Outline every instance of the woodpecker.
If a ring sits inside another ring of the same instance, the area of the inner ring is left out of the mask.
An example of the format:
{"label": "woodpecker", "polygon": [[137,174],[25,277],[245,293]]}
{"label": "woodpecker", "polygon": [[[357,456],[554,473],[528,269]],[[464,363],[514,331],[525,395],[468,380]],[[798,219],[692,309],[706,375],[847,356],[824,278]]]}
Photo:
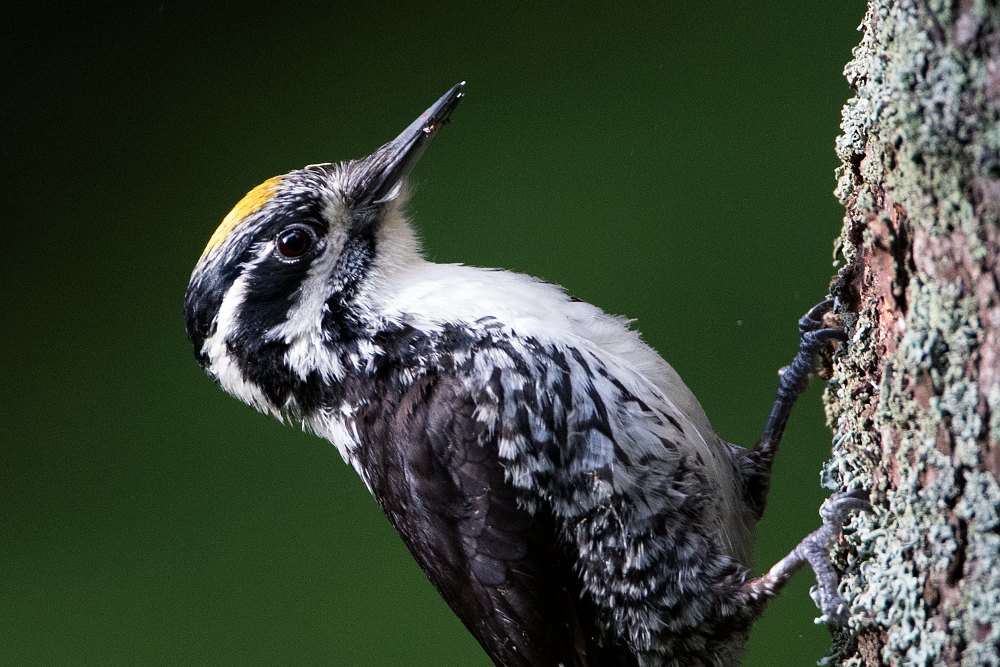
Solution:
{"label": "woodpecker", "polygon": [[768,572],[755,578],[749,571],[752,532],[764,509],[772,462],[793,402],[805,386],[819,351],[847,338],[842,330],[822,323],[833,302],[824,300],[801,319],[799,352],[779,376],[779,392],[760,443],[748,450],[717,437],[695,397],[677,374],[624,320],[569,296],[564,289],[525,275],[425,260],[404,210],[410,171],[463,97],[464,82],[453,87],[393,140],[361,160],[312,165],[266,181],[247,193],[216,229],[194,269],[185,298],[186,326],[198,362],[223,389],[260,411],[301,425],[331,442],[356,470],[437,590],[497,665],[730,665],[738,663],[751,624],[794,571],[809,563],[817,574],[822,610],[831,620],[843,613],[828,553],[849,511],[868,507],[859,493],[838,494],[823,504],[822,525]]}

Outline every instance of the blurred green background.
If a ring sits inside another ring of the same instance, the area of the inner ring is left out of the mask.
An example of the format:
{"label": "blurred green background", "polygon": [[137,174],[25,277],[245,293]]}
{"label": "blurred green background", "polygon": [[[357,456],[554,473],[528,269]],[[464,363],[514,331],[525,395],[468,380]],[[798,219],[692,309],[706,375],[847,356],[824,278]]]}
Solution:
{"label": "blurred green background", "polygon": [[[612,312],[628,315],[695,390],[723,438],[748,445],[757,439],[773,397],[777,370],[796,350],[795,318],[825,294],[841,212],[832,195],[840,107],[851,93],[840,73],[857,38],[864,2],[754,1],[723,3],[405,5],[320,3],[284,9],[280,4],[58,3],[8,14],[3,25],[2,159],[3,163],[4,376],[0,471],[0,662],[25,664],[201,663],[487,664],[484,655],[432,589],[354,474],[329,444],[258,415],[218,390],[197,367],[184,333],[181,303],[189,273],[215,226],[244,192],[267,177],[310,163],[362,156],[393,136],[454,82],[468,79],[467,98],[418,169],[412,212],[430,256],[439,261],[505,267],[541,276]],[[769,513],[759,529],[756,567],[764,570],[818,524],[819,470],[830,448],[817,382],[801,400],[778,460]],[[753,634],[747,665],[814,664],[829,644],[807,592],[814,579],[805,572],[770,607]]]}

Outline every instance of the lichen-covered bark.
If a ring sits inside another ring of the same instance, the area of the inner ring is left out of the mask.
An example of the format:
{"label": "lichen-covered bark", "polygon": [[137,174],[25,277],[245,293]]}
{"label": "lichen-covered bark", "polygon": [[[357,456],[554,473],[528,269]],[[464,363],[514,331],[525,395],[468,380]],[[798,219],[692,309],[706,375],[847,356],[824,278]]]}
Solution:
{"label": "lichen-covered bark", "polygon": [[852,341],[838,361],[826,398],[830,423],[835,432],[834,455],[824,474],[830,488],[868,490],[876,512],[853,520],[837,557],[845,572],[841,588],[850,605],[850,626],[835,635],[833,662],[848,665],[1000,665],[1000,261],[1000,11],[995,0],[870,0],[861,42],[845,72],[857,95],[844,107],[837,194],[848,209],[839,246],[842,266],[833,287]]}

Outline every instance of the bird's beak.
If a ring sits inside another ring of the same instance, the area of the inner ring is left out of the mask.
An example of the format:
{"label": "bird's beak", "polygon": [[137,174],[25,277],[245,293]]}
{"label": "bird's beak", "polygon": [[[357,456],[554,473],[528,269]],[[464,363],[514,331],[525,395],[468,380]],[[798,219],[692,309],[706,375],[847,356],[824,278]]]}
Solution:
{"label": "bird's beak", "polygon": [[429,145],[433,137],[441,127],[449,122],[452,113],[464,94],[465,81],[454,86],[410,125],[396,138],[383,146],[365,160],[369,176],[365,179],[364,198],[370,204],[377,205],[391,201],[398,196],[403,182]]}

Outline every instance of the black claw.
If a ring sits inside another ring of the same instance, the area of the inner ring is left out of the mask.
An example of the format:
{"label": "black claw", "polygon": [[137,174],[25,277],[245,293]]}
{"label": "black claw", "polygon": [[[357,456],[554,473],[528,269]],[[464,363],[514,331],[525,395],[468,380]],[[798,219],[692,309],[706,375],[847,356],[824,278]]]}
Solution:
{"label": "black claw", "polygon": [[849,513],[855,511],[872,512],[873,508],[866,494],[858,489],[833,495],[824,502],[820,509],[820,515],[825,524],[839,527],[843,525]]}
{"label": "black claw", "polygon": [[833,308],[835,301],[833,298],[829,298],[812,307],[807,313],[800,318],[799,323],[799,329],[801,334],[823,327],[823,316]]}

